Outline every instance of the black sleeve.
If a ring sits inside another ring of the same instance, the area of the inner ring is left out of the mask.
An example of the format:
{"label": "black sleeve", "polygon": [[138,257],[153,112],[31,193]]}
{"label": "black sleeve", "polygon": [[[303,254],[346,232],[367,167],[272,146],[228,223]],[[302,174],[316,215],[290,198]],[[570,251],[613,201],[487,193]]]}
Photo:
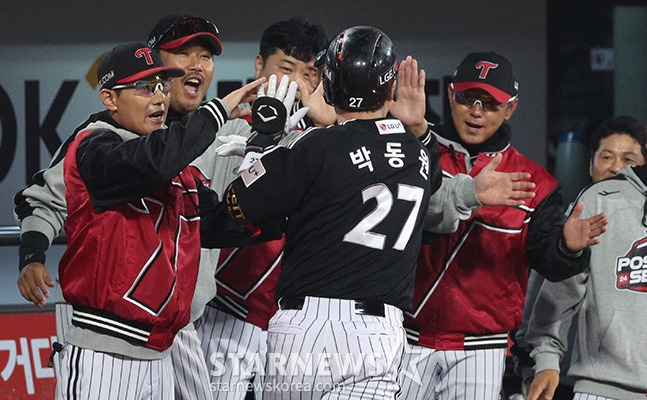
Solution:
{"label": "black sleeve", "polygon": [[29,231],[22,234],[20,239],[19,256],[19,269],[20,271],[28,264],[32,262],[39,262],[44,264],[46,260],[46,251],[49,247],[49,240],[43,233],[36,231]]}
{"label": "black sleeve", "polygon": [[564,250],[563,226],[566,219],[563,209],[563,200],[558,188],[541,201],[534,211],[530,222],[526,244],[527,256],[529,266],[534,269],[546,279],[553,282],[563,280],[582,272],[588,265],[590,257],[590,249],[588,248],[577,254],[570,254]]}
{"label": "black sleeve", "polygon": [[283,228],[279,222],[265,224],[258,226],[243,222],[239,220],[234,220],[227,215],[226,208],[223,202],[218,201],[216,192],[199,183],[198,186],[198,191],[200,206],[200,213],[201,223],[200,227],[201,239],[201,247],[206,248],[215,248],[240,247],[262,242],[281,239],[283,233]]}
{"label": "black sleeve", "polygon": [[[186,166],[205,151],[215,139],[215,133],[226,120],[227,112],[220,101],[212,101],[189,114],[184,120],[171,123],[168,128],[155,131],[135,139],[124,140],[115,132],[107,130],[97,130],[83,139],[78,148],[76,156],[79,172],[88,189],[93,206],[98,210],[104,210],[119,204],[125,204],[149,194],[177,175]],[[216,114],[225,118],[215,118]]]}
{"label": "black sleeve", "polygon": [[523,377],[523,369],[528,368],[534,367],[534,361],[530,355],[530,351],[524,348],[518,343],[518,339],[516,334],[517,330],[515,329],[511,331],[510,336],[512,343],[510,350],[514,364],[514,371],[517,376]]}

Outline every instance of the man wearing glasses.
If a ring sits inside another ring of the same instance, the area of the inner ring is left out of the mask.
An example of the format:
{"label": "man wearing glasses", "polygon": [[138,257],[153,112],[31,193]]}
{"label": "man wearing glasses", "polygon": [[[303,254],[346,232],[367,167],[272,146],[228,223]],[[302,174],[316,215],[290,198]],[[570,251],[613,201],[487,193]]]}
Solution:
{"label": "man wearing glasses", "polygon": [[[184,76],[177,78],[172,86],[169,82],[140,81],[127,83],[139,93],[163,91],[167,96],[170,88],[170,104],[167,108],[166,124],[182,120],[187,113],[198,108],[205,97],[214,73],[213,56],[221,53],[222,49],[216,26],[207,20],[187,14],[179,14],[162,18],[151,32],[148,44],[160,53],[164,65],[182,68],[185,72]],[[70,138],[57,152],[48,168],[38,173],[34,178],[34,183],[18,193],[15,198],[16,212],[21,224],[20,275],[18,284],[25,298],[40,306],[44,305],[49,294],[47,287],[55,286],[44,265],[46,251],[52,241],[62,230],[67,214],[63,180],[63,161],[69,143],[77,133],[95,121],[89,120],[81,124]],[[178,333],[171,353],[175,375],[176,399],[211,399],[206,363],[194,326],[190,323]],[[215,179],[222,186],[234,179],[233,170],[240,162],[234,158],[219,158],[216,168],[215,147],[220,144],[214,139],[211,147],[192,163],[194,174],[207,184]],[[191,321],[197,320],[202,313],[205,305],[215,294],[213,275],[218,255],[217,250],[202,250],[201,264],[198,284],[192,305]],[[67,328],[71,325],[71,306],[65,304],[57,288],[56,293],[56,319],[58,341],[63,342]],[[216,136],[233,135],[249,136],[250,132],[248,123],[241,119],[228,120]]]}
{"label": "man wearing glasses", "polygon": [[101,100],[107,110],[91,116],[92,121],[69,140],[64,160],[65,201],[68,213],[65,223],[68,245],[59,265],[59,277],[64,298],[73,306],[72,323],[66,335],[61,357],[60,379],[57,384],[57,398],[174,399],[173,369],[169,354],[176,333],[190,322],[191,304],[198,272],[200,229],[196,178],[188,164],[206,150],[228,118],[237,116],[239,103],[250,100],[250,94],[263,80],[258,80],[226,96],[223,100],[215,99],[202,105],[181,122],[165,125],[173,78],[186,74],[182,68],[165,66],[155,51],[141,43],[133,42],[114,47],[101,61],[98,68]]}
{"label": "man wearing glasses", "polygon": [[460,222],[455,233],[426,238],[419,253],[412,313],[405,313],[405,327],[411,348],[403,363],[403,378],[402,399],[427,398],[458,399],[498,399],[501,389],[509,331],[520,324],[530,267],[551,280],[566,279],[585,268],[589,251],[586,247],[594,243],[602,217],[595,216],[588,220],[578,222],[579,213],[574,213],[569,226],[579,223],[587,227],[577,242],[565,242],[561,232],[564,226],[562,201],[557,181],[542,167],[522,155],[510,145],[512,128],[506,123],[514,113],[518,105],[519,86],[509,61],[496,53],[471,53],[460,63],[447,89],[452,117],[444,126],[429,126],[423,121],[413,130],[424,142],[434,137],[439,143],[440,158],[444,177],[450,178],[462,173],[474,176],[498,154],[503,155],[497,171],[523,171],[531,174],[530,181],[535,183],[535,196],[520,206],[510,207],[485,205],[474,209],[469,217]]}

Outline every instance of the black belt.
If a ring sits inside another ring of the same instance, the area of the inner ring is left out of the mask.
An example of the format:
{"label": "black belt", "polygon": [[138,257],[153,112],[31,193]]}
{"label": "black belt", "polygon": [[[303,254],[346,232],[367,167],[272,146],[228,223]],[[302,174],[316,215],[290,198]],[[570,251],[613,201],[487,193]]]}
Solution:
{"label": "black belt", "polygon": [[[385,305],[384,303],[368,301],[354,301],[355,309],[355,314],[362,315],[385,317]],[[279,308],[285,310],[302,310],[305,302],[305,297],[282,297],[279,301]]]}

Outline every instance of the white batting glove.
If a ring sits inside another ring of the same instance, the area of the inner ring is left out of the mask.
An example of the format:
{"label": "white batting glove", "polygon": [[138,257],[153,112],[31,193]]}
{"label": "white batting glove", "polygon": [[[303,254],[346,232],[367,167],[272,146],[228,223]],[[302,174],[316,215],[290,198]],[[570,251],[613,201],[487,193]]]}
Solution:
{"label": "white batting glove", "polygon": [[248,138],[243,136],[237,135],[231,135],[229,136],[218,137],[218,141],[222,142],[223,144],[217,147],[215,151],[218,156],[237,156],[244,157]]}
{"label": "white batting glove", "polygon": [[[286,109],[287,115],[289,115],[292,110],[295,101],[298,85],[296,81],[289,82],[289,79],[287,75],[283,76],[277,88],[276,84],[277,80],[276,74],[269,77],[267,93],[266,95],[264,85],[260,86],[257,93],[257,99],[264,96],[275,98],[283,103]],[[302,107],[293,114],[293,115],[286,119],[284,131],[289,132],[296,127],[299,121],[305,117],[309,110],[309,107]]]}

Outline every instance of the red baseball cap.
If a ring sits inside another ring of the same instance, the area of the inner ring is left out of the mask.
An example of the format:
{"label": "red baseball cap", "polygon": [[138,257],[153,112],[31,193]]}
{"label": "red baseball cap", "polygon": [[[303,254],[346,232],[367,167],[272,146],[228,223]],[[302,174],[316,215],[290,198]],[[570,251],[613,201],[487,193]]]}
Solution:
{"label": "red baseball cap", "polygon": [[504,57],[492,52],[488,53],[482,52],[470,53],[460,64],[454,73],[452,81],[455,92],[461,92],[466,90],[475,88],[484,90],[500,103],[506,103],[512,98],[518,95],[518,89],[519,85],[516,79],[510,62]]}
{"label": "red baseball cap", "polygon": [[169,50],[180,47],[191,40],[198,38],[202,39],[209,49],[215,55],[219,55],[222,51],[222,45],[219,38],[219,32],[216,26],[208,20],[188,14],[179,14],[165,17],[160,20],[151,31],[147,43],[150,48],[157,49]]}
{"label": "red baseball cap", "polygon": [[170,78],[183,76],[185,73],[184,69],[176,67],[165,66],[157,52],[144,44],[137,42],[128,42],[115,47],[102,58],[97,68],[98,84],[101,89],[107,88],[108,89],[118,84],[130,83],[155,74],[163,72]]}

